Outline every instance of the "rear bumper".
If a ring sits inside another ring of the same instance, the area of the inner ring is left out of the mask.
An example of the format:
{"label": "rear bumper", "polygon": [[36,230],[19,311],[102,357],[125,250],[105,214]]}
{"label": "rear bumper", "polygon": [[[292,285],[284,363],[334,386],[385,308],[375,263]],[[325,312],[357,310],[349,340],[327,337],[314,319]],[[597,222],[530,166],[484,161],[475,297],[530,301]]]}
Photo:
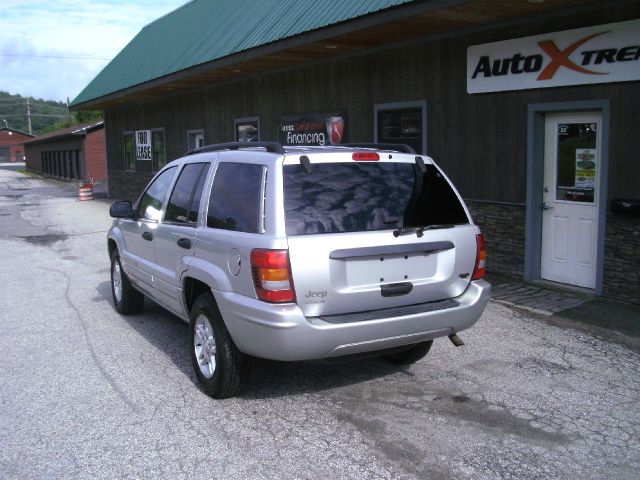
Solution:
{"label": "rear bumper", "polygon": [[318,317],[305,317],[296,304],[272,305],[234,293],[213,291],[226,325],[237,347],[246,354],[275,360],[288,361],[319,359],[361,353],[407,345],[449,335],[471,327],[481,316],[490,297],[491,285],[484,281],[473,281],[463,294],[454,299],[458,305],[444,310],[422,312],[406,315],[345,323],[330,323]]}

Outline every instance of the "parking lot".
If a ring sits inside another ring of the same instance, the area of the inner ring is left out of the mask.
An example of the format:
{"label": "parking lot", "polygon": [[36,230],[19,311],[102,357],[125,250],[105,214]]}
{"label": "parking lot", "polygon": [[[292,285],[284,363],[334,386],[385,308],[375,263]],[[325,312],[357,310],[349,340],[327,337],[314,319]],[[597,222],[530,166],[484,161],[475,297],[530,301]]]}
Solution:
{"label": "parking lot", "polygon": [[491,301],[479,324],[460,335],[467,345],[457,349],[446,339],[437,341],[427,358],[408,368],[392,366],[376,358],[345,362],[283,363],[255,360],[249,384],[240,397],[223,401],[210,399],[199,390],[189,359],[188,325],[148,302],[143,314],[123,318],[112,307],[105,233],[110,225],[106,201],[78,202],[73,187],[0,169],[0,245],[4,256],[0,265],[0,473],[6,479],[55,478],[275,478],[490,479],[497,478],[636,479],[640,468],[640,351],[583,330],[554,326],[538,315]]}

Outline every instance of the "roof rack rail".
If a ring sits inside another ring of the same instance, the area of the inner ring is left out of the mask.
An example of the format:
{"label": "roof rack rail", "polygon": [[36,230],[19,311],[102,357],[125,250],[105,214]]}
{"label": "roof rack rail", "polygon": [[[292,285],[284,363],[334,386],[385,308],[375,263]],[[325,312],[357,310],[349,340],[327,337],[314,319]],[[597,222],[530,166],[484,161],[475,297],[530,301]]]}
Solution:
{"label": "roof rack rail", "polygon": [[226,150],[237,150],[245,148],[264,148],[269,152],[273,153],[284,154],[285,152],[281,144],[277,142],[229,142],[227,143],[213,144],[190,150],[185,155],[190,155],[198,153]]}
{"label": "roof rack rail", "polygon": [[406,144],[377,143],[348,143],[340,146],[360,148],[368,148],[382,150],[388,150],[395,151],[403,153],[416,154],[415,150],[410,146]]}

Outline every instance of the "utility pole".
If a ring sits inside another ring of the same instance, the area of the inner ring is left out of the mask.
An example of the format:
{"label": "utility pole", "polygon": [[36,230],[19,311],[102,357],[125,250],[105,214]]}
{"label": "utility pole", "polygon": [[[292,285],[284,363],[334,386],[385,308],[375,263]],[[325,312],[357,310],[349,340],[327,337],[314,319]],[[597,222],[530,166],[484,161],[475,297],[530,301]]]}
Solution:
{"label": "utility pole", "polygon": [[31,113],[30,109],[30,105],[29,98],[27,98],[27,102],[26,107],[27,105],[27,110],[28,126],[29,134],[32,135]]}

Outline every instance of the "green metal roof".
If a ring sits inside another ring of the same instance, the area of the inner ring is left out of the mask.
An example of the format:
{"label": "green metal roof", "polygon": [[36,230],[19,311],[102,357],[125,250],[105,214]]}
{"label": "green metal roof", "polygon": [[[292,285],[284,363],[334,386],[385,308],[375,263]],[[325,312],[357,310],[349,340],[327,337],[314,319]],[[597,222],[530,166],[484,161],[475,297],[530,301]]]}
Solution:
{"label": "green metal roof", "polygon": [[359,17],[395,6],[411,2],[412,0],[194,0],[144,27],[138,34],[87,86],[72,102],[72,106],[93,100],[151,80],[256,47]]}

